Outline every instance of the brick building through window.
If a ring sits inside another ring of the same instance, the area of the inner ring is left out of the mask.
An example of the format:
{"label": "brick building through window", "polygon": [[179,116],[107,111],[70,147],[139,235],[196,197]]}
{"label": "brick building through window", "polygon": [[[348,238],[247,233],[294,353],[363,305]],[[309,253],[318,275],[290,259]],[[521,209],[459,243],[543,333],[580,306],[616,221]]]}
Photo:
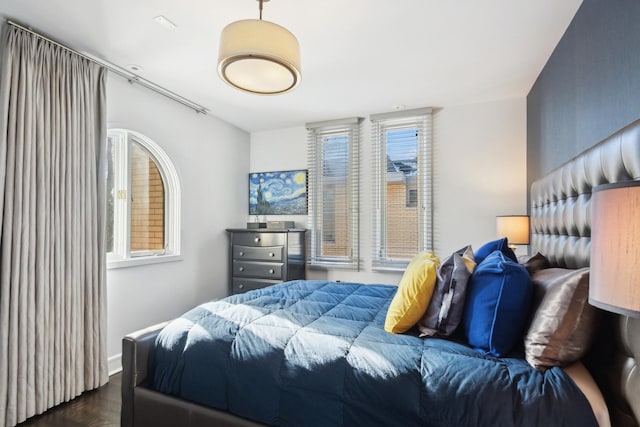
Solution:
{"label": "brick building through window", "polygon": [[154,161],[146,150],[138,144],[134,143],[131,150],[131,221],[130,246],[132,251],[162,250],[164,246],[164,209],[165,199],[163,182],[159,171]]}

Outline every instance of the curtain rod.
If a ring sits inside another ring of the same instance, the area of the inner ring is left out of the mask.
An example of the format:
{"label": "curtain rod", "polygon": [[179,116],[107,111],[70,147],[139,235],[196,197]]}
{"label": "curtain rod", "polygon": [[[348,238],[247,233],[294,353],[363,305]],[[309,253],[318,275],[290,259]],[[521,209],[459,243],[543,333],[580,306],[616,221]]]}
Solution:
{"label": "curtain rod", "polygon": [[99,59],[86,55],[47,37],[29,28],[25,27],[10,20],[5,21],[10,25],[16,27],[36,36],[72,53],[99,65],[104,67],[110,71],[126,79],[131,83],[136,83],[194,110],[198,113],[207,115],[208,109],[196,103],[191,101],[172,91],[143,78],[135,74],[126,71],[115,65]]}

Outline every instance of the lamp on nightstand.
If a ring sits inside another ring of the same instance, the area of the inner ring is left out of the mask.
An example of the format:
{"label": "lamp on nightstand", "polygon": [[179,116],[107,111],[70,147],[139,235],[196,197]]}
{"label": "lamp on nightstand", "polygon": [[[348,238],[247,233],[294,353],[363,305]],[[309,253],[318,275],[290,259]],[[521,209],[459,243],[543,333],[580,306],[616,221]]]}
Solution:
{"label": "lamp on nightstand", "polygon": [[640,181],[628,181],[619,183],[596,186],[592,191],[591,206],[591,242],[589,303],[594,306],[623,315],[640,317],[640,271],[637,266],[640,255]]}
{"label": "lamp on nightstand", "polygon": [[511,249],[515,251],[516,249],[516,245],[529,245],[530,241],[530,221],[528,215],[503,215],[501,216],[496,216],[496,234],[500,237],[507,237]]}

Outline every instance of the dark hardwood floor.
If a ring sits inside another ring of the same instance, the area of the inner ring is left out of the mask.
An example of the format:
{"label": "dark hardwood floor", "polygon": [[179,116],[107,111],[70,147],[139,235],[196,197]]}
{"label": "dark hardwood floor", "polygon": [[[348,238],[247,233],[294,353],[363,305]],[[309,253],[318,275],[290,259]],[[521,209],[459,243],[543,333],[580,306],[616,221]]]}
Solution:
{"label": "dark hardwood floor", "polygon": [[31,418],[16,427],[89,427],[120,426],[121,390],[121,373],[110,377],[106,385],[96,390],[86,392],[71,401],[62,404],[40,415]]}

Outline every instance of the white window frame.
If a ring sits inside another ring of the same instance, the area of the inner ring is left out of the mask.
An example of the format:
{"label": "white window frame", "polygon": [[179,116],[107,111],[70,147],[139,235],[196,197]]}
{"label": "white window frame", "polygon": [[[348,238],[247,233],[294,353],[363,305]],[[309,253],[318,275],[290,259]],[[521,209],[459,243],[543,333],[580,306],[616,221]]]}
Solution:
{"label": "white window frame", "polygon": [[419,129],[418,138],[418,164],[417,181],[418,199],[417,203],[418,213],[418,252],[435,251],[433,203],[433,176],[434,166],[433,157],[432,108],[423,108],[418,109],[371,115],[372,129],[371,133],[372,141],[373,163],[372,172],[374,200],[372,271],[401,271],[405,269],[411,259],[404,259],[392,258],[387,255],[387,249],[384,243],[388,240],[386,227],[387,221],[386,203],[387,181],[387,161],[385,132],[390,129],[415,126]]}
{"label": "white window frame", "polygon": [[[361,118],[355,117],[321,122],[307,123],[308,137],[308,206],[309,250],[307,262],[309,267],[322,269],[339,268],[359,270],[360,266],[359,241],[359,170],[360,128]],[[347,223],[347,256],[330,256],[322,254],[323,232],[322,228],[323,218],[322,200],[323,182],[322,172],[324,160],[321,141],[326,137],[332,135],[347,135],[349,140],[348,159],[349,174],[348,179],[347,199],[350,205],[347,211],[348,218]]]}
{"label": "white window frame", "polygon": [[[107,269],[149,264],[182,260],[180,249],[181,213],[181,191],[179,178],[176,169],[165,151],[156,143],[141,133],[126,129],[115,128],[107,130],[107,136],[111,141],[114,158],[114,222],[113,251],[107,254]],[[157,167],[164,185],[164,234],[165,246],[163,250],[131,251],[130,244],[131,222],[130,223],[131,201],[130,179],[131,173],[130,155],[132,142],[137,143],[147,150]]]}

